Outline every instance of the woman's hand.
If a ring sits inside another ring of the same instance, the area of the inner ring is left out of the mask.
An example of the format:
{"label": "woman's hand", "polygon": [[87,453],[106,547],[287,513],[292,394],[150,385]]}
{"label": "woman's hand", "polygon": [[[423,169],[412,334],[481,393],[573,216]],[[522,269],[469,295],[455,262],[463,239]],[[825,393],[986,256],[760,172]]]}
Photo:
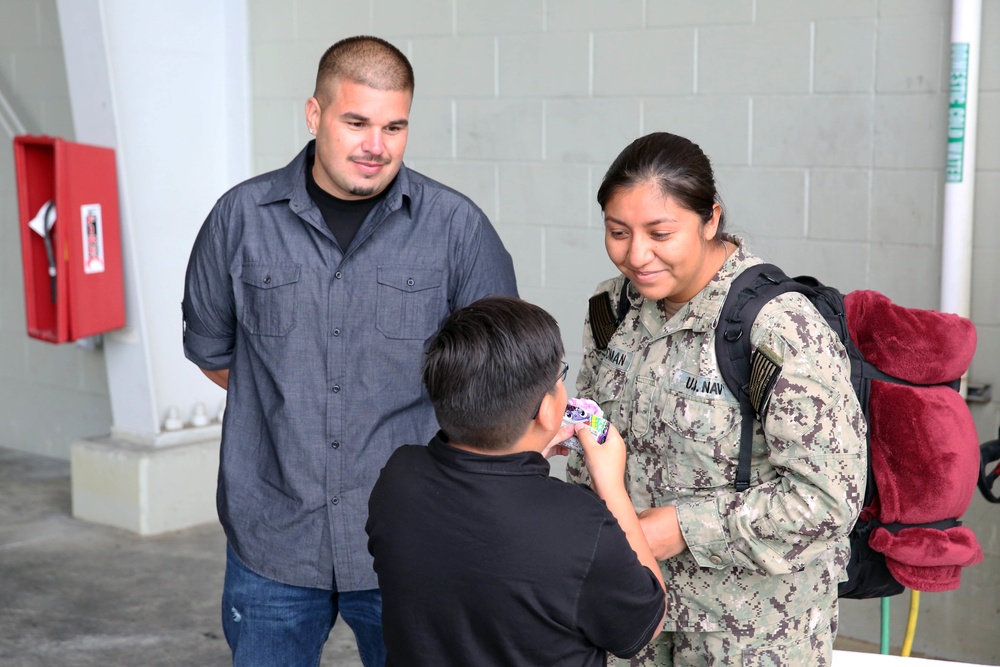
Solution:
{"label": "woman's hand", "polygon": [[664,506],[647,509],[639,514],[639,520],[642,530],[655,558],[659,561],[664,561],[684,551],[688,547],[680,529],[675,506]]}

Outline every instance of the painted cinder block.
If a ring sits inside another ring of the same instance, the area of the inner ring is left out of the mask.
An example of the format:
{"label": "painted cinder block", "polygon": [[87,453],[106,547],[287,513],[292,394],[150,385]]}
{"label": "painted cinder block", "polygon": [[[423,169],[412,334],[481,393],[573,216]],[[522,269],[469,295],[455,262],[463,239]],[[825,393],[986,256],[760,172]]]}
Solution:
{"label": "painted cinder block", "polygon": [[643,24],[643,0],[616,0],[612,2],[607,0],[547,0],[544,4],[546,9],[545,26],[546,31],[553,32],[580,30],[612,30],[628,28],[641,28]]}
{"label": "painted cinder block", "polygon": [[[1000,170],[1000,91],[994,92],[982,92],[979,97],[977,151],[977,169],[982,170]],[[1000,209],[994,209],[994,218],[1000,216]]]}
{"label": "painted cinder block", "polygon": [[872,192],[872,220],[870,240],[877,243],[904,242],[921,245],[935,245],[940,237],[939,226],[942,213],[942,202],[941,193],[943,185],[939,170],[875,170],[873,175]]}
{"label": "painted cinder block", "polygon": [[581,289],[590,295],[598,283],[604,279],[618,275],[619,271],[608,258],[604,243],[604,234],[602,229],[571,230],[566,228],[546,227],[545,232],[544,254],[545,284],[546,288],[565,289]]}
{"label": "painted cinder block", "polygon": [[[692,94],[694,89],[695,32],[690,28],[677,28],[640,31],[597,32],[594,37],[594,72],[593,95],[598,96],[647,95],[655,96]],[[637,67],[636,63],[643,63],[644,67]]]}
{"label": "painted cinder block", "polygon": [[857,169],[815,169],[808,172],[808,238],[817,240],[856,241],[868,239],[870,211],[870,171]]}
{"label": "painted cinder block", "polygon": [[723,168],[716,170],[717,187],[726,211],[727,230],[739,234],[741,230],[774,237],[799,239],[805,237],[805,171],[800,169]]}
{"label": "painted cinder block", "polygon": [[820,93],[872,92],[874,86],[876,31],[875,20],[864,20],[822,21],[816,23],[814,58],[814,91]]}
{"label": "painted cinder block", "polygon": [[[898,304],[909,307],[936,310],[940,308],[940,283],[941,249],[934,245],[917,245],[909,243],[904,237],[892,243],[870,245],[871,258],[869,277],[866,288],[881,291]],[[910,267],[909,270],[900,270],[900,267]]]}
{"label": "painted cinder block", "polygon": [[[410,37],[436,35],[453,35],[453,0],[422,0],[418,2],[376,2],[372,4],[372,33],[383,37],[390,36],[403,36]],[[368,3],[358,3],[366,7]]]}
{"label": "painted cinder block", "polygon": [[251,74],[254,86],[254,98],[280,98],[301,99],[303,104],[312,94],[315,88],[317,67],[324,50],[310,43],[308,46],[298,42],[267,42],[254,45],[251,51]]}
{"label": "painted cinder block", "polygon": [[820,241],[801,239],[780,238],[764,235],[750,234],[749,241],[751,250],[768,261],[779,266],[789,275],[811,275],[828,285],[833,286],[844,292],[869,287],[868,275],[869,255],[866,244],[854,242]]}
{"label": "painted cinder block", "polygon": [[279,12],[294,13],[295,19],[295,34],[297,39],[325,42],[331,45],[340,39],[351,35],[372,33],[372,14],[367,3],[361,3],[350,0],[325,0],[321,2],[293,3],[294,12],[288,12],[288,7],[286,3],[267,2]]}
{"label": "painted cinder block", "polygon": [[753,98],[752,164],[774,166],[831,167],[861,167],[870,165],[872,148],[873,104],[871,97],[862,95],[804,96],[758,96]]}
{"label": "painted cinder block", "polygon": [[[878,14],[881,18],[927,16],[950,17],[952,6],[950,2],[943,2],[939,0],[879,0]],[[989,4],[989,0],[985,4]]]}
{"label": "painted cinder block", "polygon": [[647,5],[647,25],[651,27],[666,26],[693,25],[704,26],[709,25],[751,23],[754,19],[754,2],[750,0],[700,0],[696,3],[685,0],[648,0]]}
{"label": "painted cinder block", "polygon": [[47,98],[52,96],[54,91],[58,91],[64,100],[67,100],[65,93],[67,85],[66,73],[64,63],[59,52],[34,49],[20,49],[13,54],[13,82],[17,87],[19,95],[30,98]]}
{"label": "painted cinder block", "polygon": [[487,34],[491,35],[541,33],[544,27],[544,3],[537,0],[506,0],[499,2],[492,0],[455,0],[455,18],[456,34],[461,35],[471,34],[480,35]]}
{"label": "painted cinder block", "polygon": [[[995,289],[973,289],[971,295],[971,317],[980,331],[980,341],[986,340],[983,329],[988,327],[992,329],[988,337],[1000,344],[1000,337],[996,330],[1000,325],[1000,307],[998,307],[998,297]],[[996,284],[996,267],[1000,265],[1000,250],[993,248],[985,248],[975,247],[972,254],[972,286]],[[981,360],[1000,370],[1000,355],[994,356],[979,349],[976,359],[976,369],[979,377],[1000,378],[1000,373],[987,373],[979,365]]]}
{"label": "painted cinder block", "polygon": [[756,20],[760,22],[785,21],[797,19],[804,20],[818,20],[829,19],[874,17],[878,15],[878,0],[840,0],[833,2],[826,0],[756,0]]}
{"label": "painted cinder block", "polygon": [[[40,38],[37,17],[37,2],[6,2],[0,3],[0,44],[3,50],[11,52],[31,50],[38,47]],[[51,54],[55,56],[60,54]]]}
{"label": "painted cinder block", "polygon": [[[997,219],[1000,214],[1000,171],[984,171],[977,172],[976,181],[974,213],[973,217],[975,225],[974,236],[976,247],[991,250],[1000,250],[1000,224],[997,224]],[[996,292],[991,289],[991,295],[997,296]],[[1000,308],[997,309],[1000,314]]]}
{"label": "painted cinder block", "polygon": [[[270,41],[285,41],[297,34],[296,18],[301,15],[316,17],[317,11],[321,13],[327,11],[326,6],[334,3],[324,3],[323,7],[314,3],[307,11],[296,4],[276,3],[271,0],[249,0],[247,4],[249,37],[253,44]],[[326,22],[327,27],[331,24]]]}
{"label": "painted cinder block", "polygon": [[253,134],[255,151],[293,156],[309,138],[305,122],[305,103],[307,96],[300,101],[294,102],[287,98],[262,99],[257,97],[253,103]]}
{"label": "painted cinder block", "polygon": [[511,255],[513,261],[519,293],[523,295],[525,289],[540,288],[545,284],[544,273],[544,243],[545,233],[543,228],[537,225],[519,224],[501,224],[496,226],[498,233],[506,248]]}
{"label": "painted cinder block", "polygon": [[[946,117],[948,104],[946,93],[915,93],[911,94],[882,94],[875,97],[874,140],[874,166],[880,168],[932,169],[944,169],[947,136]],[[981,103],[980,114],[984,110]]]}
{"label": "painted cinder block", "polygon": [[639,99],[631,98],[601,99],[582,98],[578,99],[548,101],[545,105],[545,156],[547,160],[572,163],[587,162],[606,165],[629,143],[641,134]]}
{"label": "painted cinder block", "polygon": [[539,100],[481,100],[458,100],[456,107],[456,128],[457,158],[477,160],[483,159],[506,160],[541,160],[543,152],[543,102]]}
{"label": "painted cinder block", "polygon": [[693,96],[647,99],[643,100],[643,133],[664,131],[683,136],[698,144],[711,160],[714,167],[748,165],[750,155],[750,97],[746,95],[703,95]]}
{"label": "painted cinder block", "polygon": [[419,97],[449,96],[454,97],[493,97],[496,93],[496,40],[491,37],[467,37],[419,38],[412,40],[411,62],[415,71],[416,85],[415,93]]}
{"label": "painted cinder block", "polygon": [[589,94],[590,52],[590,38],[588,33],[553,33],[549,34],[499,38],[499,91],[501,97],[542,97],[546,98],[576,96],[585,96]]}
{"label": "painted cinder block", "polygon": [[698,49],[697,92],[702,93],[804,93],[809,91],[810,75],[811,23],[803,21],[746,26],[711,26],[698,29]]}
{"label": "painted cinder block", "polygon": [[586,228],[588,223],[589,201],[589,167],[585,165],[562,164],[546,162],[512,162],[499,165],[499,214],[498,221],[502,224],[528,224],[543,227],[558,226]]}
{"label": "painted cinder block", "polygon": [[950,42],[949,32],[950,26],[940,17],[880,19],[877,51],[876,90],[881,93],[908,92],[936,92],[946,86],[946,65],[950,64],[946,44]]}
{"label": "painted cinder block", "polygon": [[416,97],[412,104],[409,119],[408,139],[406,149],[406,157],[414,159],[437,159],[453,157],[453,102],[448,98]]}
{"label": "painted cinder block", "polygon": [[981,30],[982,39],[980,43],[980,91],[1000,92],[1000,2],[995,1],[983,3],[982,25]]}

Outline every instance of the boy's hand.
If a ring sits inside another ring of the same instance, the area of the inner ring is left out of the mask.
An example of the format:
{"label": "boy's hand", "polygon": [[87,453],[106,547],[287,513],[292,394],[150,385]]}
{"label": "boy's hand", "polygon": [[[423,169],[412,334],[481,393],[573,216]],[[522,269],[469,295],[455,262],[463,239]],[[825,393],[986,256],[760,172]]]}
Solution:
{"label": "boy's hand", "polygon": [[576,424],[575,434],[580,442],[584,450],[584,462],[591,476],[593,489],[603,498],[606,492],[618,489],[624,490],[624,479],[626,459],[626,448],[622,438],[615,426],[611,424],[604,444],[598,444],[595,438],[586,424]]}
{"label": "boy's hand", "polygon": [[571,424],[564,424],[541,453],[544,458],[548,459],[559,454],[565,456],[569,454],[570,450],[558,443],[563,442],[574,434],[574,426]]}

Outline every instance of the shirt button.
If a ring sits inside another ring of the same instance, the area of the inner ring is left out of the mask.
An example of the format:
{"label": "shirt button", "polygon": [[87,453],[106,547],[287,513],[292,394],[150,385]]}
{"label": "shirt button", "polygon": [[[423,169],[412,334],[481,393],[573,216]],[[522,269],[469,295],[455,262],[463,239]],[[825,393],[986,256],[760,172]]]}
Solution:
{"label": "shirt button", "polygon": [[716,555],[712,555],[709,560],[714,564],[718,565],[722,563],[724,561],[723,560],[720,556]]}
{"label": "shirt button", "polygon": [[334,385],[332,388],[333,393],[340,393],[338,392],[342,389],[341,388],[339,385]]}
{"label": "shirt button", "polygon": [[336,279],[341,279],[342,277],[342,273],[339,271],[338,271],[334,273]]}
{"label": "shirt button", "polygon": [[263,284],[268,284],[271,282],[271,278],[270,276],[266,276],[263,281],[265,283]]}
{"label": "shirt button", "polygon": [[334,336],[337,337],[340,335],[340,329],[336,328],[332,332]]}
{"label": "shirt button", "polygon": [[410,278],[407,281],[407,285],[409,286],[413,286],[415,283],[414,279]]}
{"label": "shirt button", "polygon": [[338,505],[339,503],[339,497],[334,497],[331,499],[331,503],[334,505]]}
{"label": "shirt button", "polygon": [[331,447],[336,450],[337,448],[338,450],[340,446],[340,442],[335,440],[331,443]]}

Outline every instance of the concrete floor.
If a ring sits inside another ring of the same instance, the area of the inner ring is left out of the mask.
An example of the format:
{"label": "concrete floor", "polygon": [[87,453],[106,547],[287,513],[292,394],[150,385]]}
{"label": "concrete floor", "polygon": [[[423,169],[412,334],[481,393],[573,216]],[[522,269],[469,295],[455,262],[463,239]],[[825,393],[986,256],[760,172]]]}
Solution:
{"label": "concrete floor", "polygon": [[[0,665],[7,667],[208,667],[232,664],[221,629],[219,604],[225,565],[225,538],[219,525],[209,525],[154,537],[140,537],[124,531],[79,521],[71,517],[69,463],[0,448]],[[323,667],[361,667],[351,631],[343,622],[338,622],[324,650]]]}

